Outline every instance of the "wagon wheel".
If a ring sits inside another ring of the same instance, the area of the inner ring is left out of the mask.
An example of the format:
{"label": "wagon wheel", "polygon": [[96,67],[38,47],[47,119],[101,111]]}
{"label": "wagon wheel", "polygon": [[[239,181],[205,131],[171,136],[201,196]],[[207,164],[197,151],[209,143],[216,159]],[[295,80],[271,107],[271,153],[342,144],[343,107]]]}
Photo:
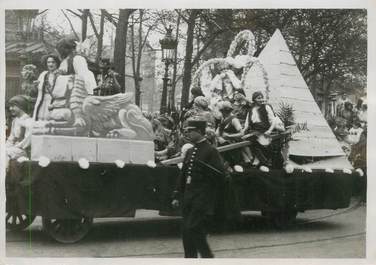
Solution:
{"label": "wagon wheel", "polygon": [[19,231],[23,230],[29,226],[35,220],[36,216],[31,214],[26,214],[20,213],[18,205],[16,201],[14,200],[10,200],[13,202],[11,202],[7,200],[6,215],[5,219],[6,223],[6,229],[8,229],[14,231]]}
{"label": "wagon wheel", "polygon": [[74,243],[80,240],[85,237],[89,230],[93,222],[93,218],[89,217],[83,217],[79,219],[51,219],[42,217],[42,222],[44,230],[53,238],[57,241],[61,243]]}
{"label": "wagon wheel", "polygon": [[279,229],[285,229],[291,225],[294,221],[295,220],[297,215],[297,211],[288,211],[272,212],[268,212],[262,211],[262,216],[265,216],[269,218],[274,226]]}
{"label": "wagon wheel", "polygon": [[23,230],[29,226],[35,220],[36,216],[34,215],[23,214],[16,212],[7,212],[6,215],[6,229],[8,229],[12,231],[19,231]]}

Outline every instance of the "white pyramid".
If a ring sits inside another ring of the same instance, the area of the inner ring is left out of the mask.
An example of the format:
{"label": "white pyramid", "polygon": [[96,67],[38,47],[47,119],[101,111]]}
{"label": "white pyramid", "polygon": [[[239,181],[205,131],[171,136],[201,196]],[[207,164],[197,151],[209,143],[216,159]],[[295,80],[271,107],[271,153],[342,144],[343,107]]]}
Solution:
{"label": "white pyramid", "polygon": [[[343,166],[350,166],[341,147],[315,101],[306,83],[301,74],[289,49],[280,31],[277,29],[267,44],[258,57],[267,72],[270,86],[269,102],[277,111],[280,103],[283,102],[293,106],[294,110],[295,123],[306,124],[309,131],[303,131],[293,134],[294,141],[290,141],[290,155],[320,157],[324,157],[343,156]],[[251,94],[254,90],[265,90],[265,86],[260,83],[260,70],[256,67],[252,67],[247,75],[247,94]]]}

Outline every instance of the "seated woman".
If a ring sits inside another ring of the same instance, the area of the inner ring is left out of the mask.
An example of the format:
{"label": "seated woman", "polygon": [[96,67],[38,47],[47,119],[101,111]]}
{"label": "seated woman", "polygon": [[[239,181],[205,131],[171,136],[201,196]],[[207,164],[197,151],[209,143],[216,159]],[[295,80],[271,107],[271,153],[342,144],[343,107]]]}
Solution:
{"label": "seated woman", "polygon": [[[222,114],[222,118],[221,122],[218,127],[216,132],[218,140],[219,145],[224,145],[241,141],[241,137],[243,136],[243,132],[242,127],[239,120],[236,116],[232,114],[233,108],[229,101],[225,101],[220,104],[219,109]],[[225,152],[224,155],[225,160],[232,166],[242,161],[250,165],[252,156],[250,152],[249,148],[246,147],[241,150],[231,150],[231,152]]]}
{"label": "seated woman", "polygon": [[252,98],[252,104],[246,119],[244,128],[245,138],[252,140],[251,150],[252,152],[260,162],[259,166],[261,170],[268,170],[269,167],[280,168],[283,166],[283,159],[281,153],[281,149],[282,147],[279,141],[273,141],[270,135],[277,125],[277,119],[271,106],[265,102],[262,92],[258,91],[253,93]]}
{"label": "seated woman", "polygon": [[9,160],[18,158],[23,156],[27,156],[27,150],[30,145],[30,128],[32,123],[32,119],[30,117],[27,113],[29,108],[29,104],[28,99],[22,95],[18,95],[11,98],[8,103],[9,105],[9,111],[13,118],[11,128],[10,134],[6,142],[6,168],[8,170]]}
{"label": "seated woman", "polygon": [[234,113],[239,120],[243,127],[244,124],[249,111],[250,111],[250,103],[246,98],[246,97],[245,93],[243,89],[236,89],[234,92],[233,101],[234,101],[233,105],[234,109]]}

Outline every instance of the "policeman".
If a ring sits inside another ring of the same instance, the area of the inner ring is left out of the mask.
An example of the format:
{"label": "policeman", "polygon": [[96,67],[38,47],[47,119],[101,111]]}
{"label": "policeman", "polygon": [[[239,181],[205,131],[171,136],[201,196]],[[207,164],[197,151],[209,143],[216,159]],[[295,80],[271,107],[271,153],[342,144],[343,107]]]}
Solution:
{"label": "policeman", "polygon": [[224,181],[224,166],[219,153],[213,146],[211,146],[205,137],[206,121],[198,120],[188,120],[187,126],[184,128],[185,136],[195,145],[188,150],[183,161],[183,166],[177,184],[172,203],[174,207],[179,207],[179,198],[182,202],[183,230],[182,228],[183,245],[185,254],[185,258],[197,258],[199,253],[202,258],[212,258],[214,257],[206,239],[208,222],[211,221],[218,207],[218,201],[221,201]]}

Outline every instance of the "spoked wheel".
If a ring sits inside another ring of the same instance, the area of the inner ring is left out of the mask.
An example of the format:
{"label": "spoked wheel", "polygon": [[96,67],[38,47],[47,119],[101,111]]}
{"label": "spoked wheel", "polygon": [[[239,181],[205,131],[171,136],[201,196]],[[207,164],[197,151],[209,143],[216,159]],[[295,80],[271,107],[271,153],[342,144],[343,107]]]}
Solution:
{"label": "spoked wheel", "polygon": [[263,210],[262,215],[268,217],[271,221],[274,226],[279,229],[285,229],[289,227],[295,220],[297,215],[297,211],[291,211],[271,212],[264,212]]}
{"label": "spoked wheel", "polygon": [[35,220],[36,216],[34,215],[21,214],[17,212],[7,212],[6,215],[6,229],[8,229],[14,231],[19,231],[23,230],[29,226]]}
{"label": "spoked wheel", "polygon": [[14,231],[19,231],[23,230],[29,226],[34,221],[36,217],[35,215],[22,213],[21,212],[17,201],[16,198],[12,197],[12,198],[6,200],[6,215],[5,219],[6,223],[6,229]]}
{"label": "spoked wheel", "polygon": [[42,218],[43,227],[46,232],[53,238],[57,241],[61,243],[74,243],[80,240],[85,237],[89,230],[93,222],[93,218],[89,217],[83,217],[79,219],[56,219]]}

